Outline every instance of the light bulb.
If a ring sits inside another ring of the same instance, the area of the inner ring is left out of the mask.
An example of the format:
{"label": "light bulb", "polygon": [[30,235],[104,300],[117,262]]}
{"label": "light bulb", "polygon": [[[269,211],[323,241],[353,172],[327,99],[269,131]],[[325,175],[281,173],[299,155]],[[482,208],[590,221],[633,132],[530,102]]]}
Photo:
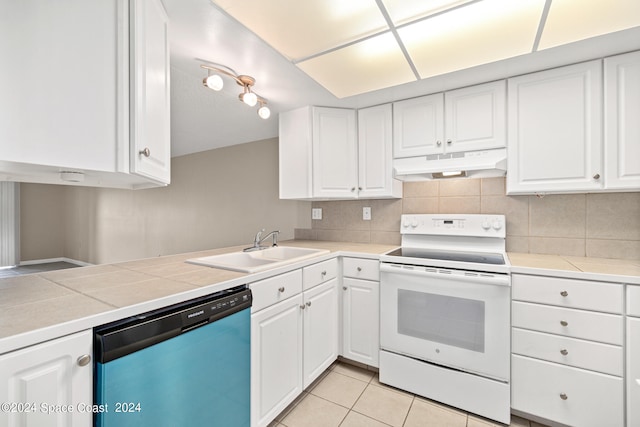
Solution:
{"label": "light bulb", "polygon": [[257,97],[254,93],[250,92],[246,92],[245,94],[244,92],[242,99],[244,103],[250,106],[255,106],[257,102]]}
{"label": "light bulb", "polygon": [[211,89],[216,91],[220,91],[223,87],[223,82],[222,78],[218,75],[214,74],[205,78],[203,82],[205,86],[206,86]]}
{"label": "light bulb", "polygon": [[270,116],[270,110],[267,106],[263,105],[258,109],[258,114],[260,118],[264,119],[268,119]]}

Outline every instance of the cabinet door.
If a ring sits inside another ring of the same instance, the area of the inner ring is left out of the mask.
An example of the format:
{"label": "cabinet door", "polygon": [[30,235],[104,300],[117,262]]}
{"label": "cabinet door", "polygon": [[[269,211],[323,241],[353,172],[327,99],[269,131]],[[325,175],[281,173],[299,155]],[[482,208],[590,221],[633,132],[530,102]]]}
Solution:
{"label": "cabinet door", "polygon": [[505,80],[455,90],[445,93],[445,152],[454,152],[480,150],[506,147],[506,89]]}
{"label": "cabinet door", "polygon": [[133,52],[132,59],[132,100],[131,113],[132,117],[131,166],[131,172],[166,184],[170,183],[170,95],[168,17],[160,0],[133,0],[132,7],[131,33],[132,37],[131,44]]}
{"label": "cabinet door", "polygon": [[626,344],[627,376],[626,380],[627,388],[627,426],[634,427],[640,426],[640,318],[627,318],[627,340]]}
{"label": "cabinet door", "polygon": [[302,352],[303,348],[302,309],[302,296],[298,295],[272,306],[252,315],[251,324],[251,425],[254,427],[267,425],[302,392]]}
{"label": "cabinet door", "polygon": [[313,107],[313,136],[312,140],[313,150],[313,197],[322,198],[357,198],[357,150],[356,127],[356,114],[354,110],[331,108]]}
{"label": "cabinet door", "polygon": [[640,51],[605,59],[605,85],[604,89],[605,105],[605,188],[619,190],[640,190],[640,120],[640,56]]}
{"label": "cabinet door", "polygon": [[343,278],[343,357],[372,366],[378,367],[379,361],[379,282],[348,278]]}
{"label": "cabinet door", "polygon": [[509,139],[507,189],[508,194],[547,192],[572,192],[602,189],[602,146],[601,127],[602,117],[601,94],[602,80],[601,61],[592,61],[508,79],[509,98],[508,125]]}
{"label": "cabinet door", "polygon": [[304,359],[303,388],[307,387],[326,369],[337,359],[338,345],[338,312],[337,279],[333,279],[304,293]]}
{"label": "cabinet door", "polygon": [[118,152],[128,147],[129,117],[120,113],[128,111],[128,47],[126,43],[128,23],[128,3],[124,0],[89,1],[81,0],[64,0],[53,2],[45,0],[26,0],[22,1],[4,1],[0,3],[2,77],[0,87],[0,161],[52,166],[52,173],[57,179],[60,169],[84,169],[97,171],[116,172]]}
{"label": "cabinet door", "polygon": [[442,146],[444,137],[443,126],[444,102],[442,93],[410,99],[393,103],[393,122],[394,126],[393,147],[393,154],[394,158],[418,156],[443,152]]}
{"label": "cabinet door", "polygon": [[[0,356],[0,402],[17,405],[14,410],[0,411],[0,426],[20,426],[41,427],[89,426],[92,422],[92,413],[82,411],[83,405],[91,405],[93,392],[92,387],[93,371],[91,362],[93,335],[92,331],[88,330]],[[58,406],[71,409],[66,411],[60,410],[47,414],[46,409],[50,406]],[[79,363],[83,356],[89,357],[87,365]]]}
{"label": "cabinet door", "polygon": [[393,154],[392,137],[392,104],[385,104],[379,106],[358,110],[358,169],[359,197],[402,197],[402,184],[393,178],[393,168],[392,164]]}

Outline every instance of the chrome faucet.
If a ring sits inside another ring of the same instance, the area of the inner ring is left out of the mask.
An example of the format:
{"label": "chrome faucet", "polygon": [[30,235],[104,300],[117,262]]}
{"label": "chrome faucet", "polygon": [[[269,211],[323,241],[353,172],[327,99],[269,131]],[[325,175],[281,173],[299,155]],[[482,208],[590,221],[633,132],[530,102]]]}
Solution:
{"label": "chrome faucet", "polygon": [[268,248],[267,246],[261,246],[262,242],[272,236],[272,247],[277,246],[277,239],[279,234],[278,230],[269,232],[266,236],[262,237],[262,233],[266,230],[262,229],[255,235],[254,242],[252,247],[246,248],[242,251],[248,252],[251,251],[260,250]]}

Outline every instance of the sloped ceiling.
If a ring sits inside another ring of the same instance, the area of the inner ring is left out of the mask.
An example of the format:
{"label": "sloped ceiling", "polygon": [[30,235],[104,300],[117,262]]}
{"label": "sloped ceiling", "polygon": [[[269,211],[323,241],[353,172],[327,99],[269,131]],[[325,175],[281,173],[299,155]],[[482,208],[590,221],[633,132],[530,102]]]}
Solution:
{"label": "sloped ceiling", "polygon": [[[277,136],[277,114],[303,105],[318,105],[357,108],[434,92],[640,48],[640,1],[634,0],[336,0],[163,0],[171,22],[172,94],[172,148],[174,156]],[[222,93],[203,88],[202,80],[207,74],[199,66],[207,62],[222,64],[256,78],[255,91],[268,100],[273,115],[267,120],[260,119],[252,109],[237,101],[240,87],[228,83]]]}

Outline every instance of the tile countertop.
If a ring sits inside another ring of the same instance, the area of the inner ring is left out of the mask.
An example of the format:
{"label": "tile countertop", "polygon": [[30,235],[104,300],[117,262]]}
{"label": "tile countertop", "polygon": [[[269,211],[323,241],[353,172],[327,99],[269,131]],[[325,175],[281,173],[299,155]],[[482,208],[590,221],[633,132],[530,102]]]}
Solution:
{"label": "tile countertop", "polygon": [[[190,299],[207,295],[223,289],[252,282],[327,259],[336,255],[370,257],[374,259],[397,246],[338,242],[297,240],[281,242],[282,246],[306,247],[330,250],[329,254],[258,273],[248,274],[189,264],[187,259],[238,251],[246,246],[241,246],[152,258],[120,263],[76,268],[0,279],[0,354]],[[549,275],[636,284],[640,284],[640,261],[617,260],[509,253],[513,273]]]}

